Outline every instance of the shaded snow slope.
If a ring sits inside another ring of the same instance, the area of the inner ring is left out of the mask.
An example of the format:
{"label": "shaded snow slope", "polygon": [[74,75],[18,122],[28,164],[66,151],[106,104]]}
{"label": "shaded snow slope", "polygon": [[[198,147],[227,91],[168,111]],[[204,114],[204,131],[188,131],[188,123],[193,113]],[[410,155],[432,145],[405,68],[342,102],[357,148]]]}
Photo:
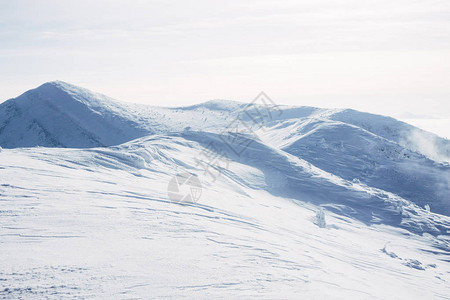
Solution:
{"label": "shaded snow slope", "polygon": [[[390,192],[392,185],[388,185],[388,189],[383,190],[358,181],[352,181],[323,170],[305,160],[257,141],[251,141],[248,136],[235,136],[239,144],[250,145],[238,155],[229,149],[221,137],[213,133],[189,132],[181,135],[186,139],[198,142],[205,147],[212,144],[219,149],[222,149],[222,154],[232,161],[257,169],[262,174],[257,181],[253,177],[248,187],[253,187],[257,183],[256,187],[267,191],[275,195],[326,206],[342,215],[349,216],[367,224],[382,223],[394,226],[399,226],[418,233],[446,234],[449,229],[447,218],[441,219],[438,215],[427,213],[423,207],[416,206],[415,199],[408,201]],[[428,202],[439,214],[445,214],[449,208],[449,201],[444,202],[428,197]],[[249,182],[245,177],[240,177],[233,173],[233,163],[220,170],[222,173],[233,178],[236,183],[245,184]],[[415,189],[411,186],[406,186],[413,195],[421,195],[420,190],[415,193]],[[441,193],[445,188],[448,192],[448,186],[441,186]],[[441,175],[448,174],[443,171]],[[444,171],[449,172],[448,168]]]}
{"label": "shaded snow slope", "polygon": [[227,101],[213,101],[197,107],[177,108],[164,108],[119,102],[100,94],[59,81],[46,83],[15,98],[0,104],[0,146],[7,148],[42,146],[47,147],[89,148],[116,145],[153,133],[163,133],[183,130],[188,126],[194,129],[216,129],[225,127],[241,110],[244,104],[232,104]]}
{"label": "shaded snow slope", "polygon": [[450,216],[450,165],[438,163],[416,152],[411,151],[397,143],[356,126],[341,122],[323,119],[307,119],[299,121],[288,120],[272,127],[270,131],[259,133],[266,144],[272,142],[277,148],[309,162],[322,169],[346,180],[358,182],[396,194],[423,207],[428,204],[432,207],[432,211]]}
{"label": "shaded snow slope", "polygon": [[[225,149],[229,162],[216,179],[209,177],[200,163],[209,164],[200,154],[213,142],[219,146],[222,140],[217,133],[188,131],[180,134],[152,135],[115,147],[84,149],[39,148],[7,149],[0,152],[0,214],[1,244],[0,296],[12,298],[75,297],[90,298],[108,297],[113,298],[163,297],[192,298],[216,297],[237,298],[321,298],[345,299],[354,298],[429,298],[445,299],[449,297],[450,251],[448,233],[450,218],[427,211],[402,198],[362,184],[350,182],[320,169],[302,159],[274,147],[255,141],[240,155]],[[198,203],[181,205],[170,202],[167,197],[167,184],[175,174],[184,170],[197,175],[202,184],[202,194]],[[320,205],[325,208],[326,227],[320,228],[313,222]]]}
{"label": "shaded snow slope", "polygon": [[0,146],[7,148],[37,146],[60,147],[72,147],[81,148],[112,145],[122,143],[149,133],[148,128],[142,128],[125,106],[106,97],[62,82],[49,82],[14,99],[8,101],[0,105]]}
{"label": "shaded snow slope", "polygon": [[450,162],[450,140],[442,138],[436,135],[392,118],[368,113],[365,113],[350,109],[346,109],[330,116],[330,119],[343,122],[360,127],[370,132],[395,142],[410,150],[419,152],[434,160],[442,162]]}

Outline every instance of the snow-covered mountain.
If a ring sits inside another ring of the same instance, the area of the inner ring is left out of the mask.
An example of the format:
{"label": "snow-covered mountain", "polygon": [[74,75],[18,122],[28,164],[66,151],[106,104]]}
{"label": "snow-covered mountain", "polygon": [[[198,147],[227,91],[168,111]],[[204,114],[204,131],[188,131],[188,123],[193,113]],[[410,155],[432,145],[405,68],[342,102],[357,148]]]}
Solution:
{"label": "snow-covered mountain", "polygon": [[153,107],[119,102],[102,95],[63,82],[57,81],[47,83],[16,98],[5,102],[0,107],[0,146],[7,148],[40,146],[51,147],[87,148],[116,145],[152,134],[180,133],[186,130],[219,133],[234,129],[229,127],[237,117],[249,126],[248,130],[254,138],[262,139],[265,144],[304,160],[325,171],[350,181],[354,180],[396,194],[421,206],[430,205],[433,211],[450,216],[448,187],[450,181],[449,166],[438,162],[448,162],[450,155],[450,141],[391,118],[349,110],[323,109],[308,107],[280,107],[263,126],[256,126],[251,118],[257,112],[258,106],[229,101],[212,101],[188,107],[172,108]]}
{"label": "snow-covered mountain", "polygon": [[8,100],[0,105],[0,146],[7,148],[42,146],[50,147],[89,148],[116,145],[151,134],[182,130],[189,125],[197,129],[225,127],[225,120],[231,119],[234,112],[245,105],[231,103],[225,107],[217,103],[206,103],[198,107],[190,107],[175,109],[123,103],[97,93],[59,81],[45,83],[37,88],[26,92],[17,98]]}
{"label": "snow-covered mountain", "polygon": [[70,147],[81,148],[119,144],[149,133],[148,128],[141,128],[135,117],[126,109],[126,105],[113,101],[107,97],[58,81],[46,83],[35,89],[26,92],[17,98],[6,101],[1,105],[0,112],[1,127],[0,140],[0,146],[7,148],[41,146],[50,147]]}
{"label": "snow-covered mountain", "polygon": [[[227,127],[238,116],[251,125],[250,118],[252,111],[257,104],[249,105],[231,101],[218,100],[187,107],[173,108],[156,107],[119,102],[108,97],[61,81],[47,82],[37,88],[26,92],[17,98],[8,100],[0,105],[0,146],[8,148],[42,146],[47,147],[60,147],[83,148],[117,145],[136,138],[155,133],[179,132],[188,127],[193,130],[220,131]],[[358,127],[363,130],[425,155],[436,161],[450,162],[450,141],[391,118],[350,110],[322,109],[310,107],[298,107],[278,106],[279,113],[273,116],[268,127],[281,126],[297,123],[328,120]],[[303,126],[300,135],[307,135],[309,126]],[[248,113],[243,113],[245,108]]]}
{"label": "snow-covered mountain", "polygon": [[[126,104],[62,82],[50,82],[0,105],[0,144],[4,149],[0,154],[0,225],[2,229],[0,264],[0,295],[14,298],[56,296],[135,298],[161,297],[198,298],[212,297],[239,298],[342,298],[450,298],[450,197],[449,141],[394,119],[350,110],[276,106],[271,113],[262,105],[223,101],[212,101],[188,107],[166,108]],[[170,184],[178,174],[194,175],[200,182],[195,195],[194,187],[181,184],[176,192],[170,190]],[[198,203],[175,203],[169,193],[189,193]]]}

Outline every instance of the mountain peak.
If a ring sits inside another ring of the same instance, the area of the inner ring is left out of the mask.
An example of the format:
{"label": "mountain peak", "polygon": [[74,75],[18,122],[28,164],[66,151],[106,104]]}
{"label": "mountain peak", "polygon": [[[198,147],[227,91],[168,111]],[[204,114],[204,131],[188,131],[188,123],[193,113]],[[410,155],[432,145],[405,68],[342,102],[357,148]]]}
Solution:
{"label": "mountain peak", "polygon": [[54,81],[49,81],[42,84],[41,86],[46,85],[52,85],[56,86],[61,85],[69,85],[74,86],[74,85],[67,82],[66,82],[59,80],[52,80]]}
{"label": "mountain peak", "polygon": [[42,146],[51,147],[71,147],[80,148],[106,146],[119,144],[141,136],[149,131],[144,130],[129,117],[129,113],[125,106],[108,97],[62,81],[50,81],[28,91],[16,98],[11,99],[0,105],[0,146],[8,148]]}
{"label": "mountain peak", "polygon": [[113,99],[102,94],[94,92],[88,89],[81,87],[59,80],[50,81],[43,84],[34,89],[29,90],[20,96],[12,100],[23,102],[24,105],[30,105],[30,100],[35,103],[44,102],[59,106],[64,105],[72,105],[71,102],[77,102],[87,106],[92,109],[97,110],[102,110],[110,108],[117,108],[122,106],[120,102]]}
{"label": "mountain peak", "polygon": [[82,90],[86,91],[87,89],[81,87],[62,81],[58,80],[54,80],[54,81],[45,82],[36,88],[31,90],[44,91],[50,88],[54,88],[65,91],[70,90]]}

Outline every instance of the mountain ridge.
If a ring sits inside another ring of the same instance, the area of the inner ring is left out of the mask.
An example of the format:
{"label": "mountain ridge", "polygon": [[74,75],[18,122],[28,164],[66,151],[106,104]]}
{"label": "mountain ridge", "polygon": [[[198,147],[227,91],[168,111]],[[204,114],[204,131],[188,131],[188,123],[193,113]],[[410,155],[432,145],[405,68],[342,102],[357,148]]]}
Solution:
{"label": "mountain ridge", "polygon": [[[48,124],[44,120],[50,116],[55,117],[59,113],[67,119],[67,123],[58,124],[70,128],[70,122],[83,129],[86,136],[91,136],[91,142],[70,143],[59,141],[59,135],[48,138],[58,141],[60,146],[81,148],[116,145],[146,135],[160,132],[179,131],[186,127],[197,128],[202,130],[206,127],[212,130],[221,130],[237,117],[248,118],[241,110],[253,107],[247,103],[225,100],[213,100],[191,106],[171,108],[151,106],[121,102],[101,94],[60,81],[51,81],[0,104],[0,146],[7,148],[41,146],[47,146],[52,147],[57,145],[37,139],[16,144],[12,143],[3,137],[7,126],[8,120],[12,119],[11,112],[15,110],[17,114],[29,113],[28,117],[45,128],[37,135],[45,136],[52,133],[55,128],[47,128]],[[392,140],[414,151],[418,151],[436,160],[444,161],[450,157],[450,141],[439,137],[393,118],[361,112],[350,109],[327,109],[305,106],[298,107],[290,106],[279,106],[283,112],[279,120],[308,118],[334,120],[357,126],[388,139]],[[436,143],[435,153],[426,153],[411,141],[408,136],[410,132],[415,132]],[[30,108],[39,110],[37,103],[46,106],[53,113],[46,116],[31,114]],[[90,122],[95,122],[95,130],[85,124]],[[107,137],[106,127],[113,131],[111,137]],[[90,117],[87,121],[84,114],[88,114]],[[207,117],[215,117],[211,122]],[[99,128],[103,128],[103,132],[99,133]],[[194,127],[191,123],[198,123]],[[228,117],[220,114],[228,114]],[[188,114],[195,111],[192,115]]]}

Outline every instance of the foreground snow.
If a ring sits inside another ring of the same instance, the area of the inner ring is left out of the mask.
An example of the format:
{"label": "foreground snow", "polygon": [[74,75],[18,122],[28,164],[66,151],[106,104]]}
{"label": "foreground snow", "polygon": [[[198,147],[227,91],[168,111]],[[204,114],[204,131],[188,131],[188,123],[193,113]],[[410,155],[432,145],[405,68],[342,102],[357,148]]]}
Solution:
{"label": "foreground snow", "polygon": [[[443,298],[450,297],[449,235],[415,234],[406,229],[381,223],[369,224],[325,209],[326,227],[321,228],[313,223],[318,209],[312,193],[302,192],[303,200],[277,196],[264,190],[271,175],[271,187],[281,184],[270,171],[235,160],[230,162],[229,169],[214,181],[194,162],[203,149],[202,143],[191,140],[207,138],[207,134],[190,133],[185,136],[152,136],[117,147],[87,150],[39,148],[4,150],[0,154],[0,174],[2,179],[0,205],[1,244],[0,275],[1,295],[8,298],[74,297],[104,297],[125,298],[162,296],[193,298],[219,297],[226,298],[304,298]],[[167,199],[167,184],[176,173],[186,169],[199,176],[203,185],[200,201],[196,204],[176,204]],[[429,213],[433,220],[424,222],[440,222],[448,229],[449,218]],[[352,203],[339,203],[339,199],[328,199],[330,207],[352,208]],[[323,178],[311,173],[310,180],[320,186]],[[315,192],[326,197],[333,193],[323,189]],[[339,192],[345,198],[354,192],[344,189]]]}

